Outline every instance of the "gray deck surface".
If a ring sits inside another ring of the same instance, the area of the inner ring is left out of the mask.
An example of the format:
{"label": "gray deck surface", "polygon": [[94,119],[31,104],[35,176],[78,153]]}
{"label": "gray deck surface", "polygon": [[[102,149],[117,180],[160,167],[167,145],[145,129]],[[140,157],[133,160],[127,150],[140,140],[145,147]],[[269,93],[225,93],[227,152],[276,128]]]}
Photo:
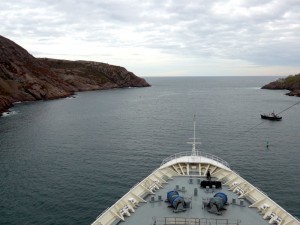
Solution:
{"label": "gray deck surface", "polygon": [[[236,194],[228,190],[228,186],[222,186],[222,189],[216,189],[214,193],[210,190],[208,193],[207,190],[201,188],[197,181],[197,177],[192,177],[193,184],[190,184],[190,176],[180,176],[168,181],[168,184],[164,184],[163,188],[156,191],[155,195],[150,195],[146,196],[147,203],[140,203],[139,206],[134,213],[132,213],[130,217],[125,217],[125,221],[120,221],[117,225],[153,225],[154,223],[153,217],[157,217],[157,225],[164,224],[158,222],[160,218],[168,217],[197,218],[227,219],[231,222],[228,224],[237,224],[237,220],[240,220],[240,225],[267,225],[269,220],[264,220],[260,214],[258,213],[256,208],[249,208],[250,203],[244,198],[244,207],[240,206],[240,199],[238,199]],[[176,185],[179,185],[179,189],[185,186],[186,192],[179,192],[180,195],[184,197],[192,197],[192,207],[188,209],[184,212],[174,213],[173,208],[169,208],[169,203],[165,202],[168,192],[175,189]],[[207,208],[203,208],[203,199],[210,198],[218,192],[222,192],[226,194],[228,198],[228,203],[231,203],[233,198],[236,199],[236,205],[232,204],[225,206],[226,210],[222,211],[222,215],[218,215],[207,212]],[[210,224],[212,225],[227,224],[226,221],[219,220],[217,224],[213,219],[210,223],[203,220],[204,222],[199,224]],[[160,194],[162,197],[163,201],[159,202],[150,202],[152,196],[157,200]],[[196,187],[198,191],[198,195],[194,197],[194,190]],[[202,177],[201,181],[206,179]]]}

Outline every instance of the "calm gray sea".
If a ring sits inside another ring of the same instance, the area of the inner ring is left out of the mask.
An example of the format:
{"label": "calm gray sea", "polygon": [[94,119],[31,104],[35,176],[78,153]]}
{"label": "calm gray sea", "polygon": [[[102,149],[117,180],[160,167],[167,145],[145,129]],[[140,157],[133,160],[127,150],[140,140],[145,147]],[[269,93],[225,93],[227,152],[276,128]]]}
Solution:
{"label": "calm gray sea", "polygon": [[[293,107],[283,113],[283,120],[279,122],[264,121],[261,125],[260,113],[281,111],[296,103],[300,98],[284,96],[285,91],[260,90],[261,86],[278,78],[270,77],[190,77],[188,78],[147,78],[148,82],[153,86],[149,88],[131,88],[77,93],[76,97],[49,101],[29,102],[15,105],[12,109],[15,113],[9,116],[0,118],[0,224],[7,225],[23,224],[63,225],[92,223],[101,212],[112,204],[130,188],[156,168],[165,157],[178,152],[192,150],[186,143],[193,134],[193,114],[197,117],[197,134],[201,139],[202,144],[199,150],[217,155],[227,161],[243,177],[261,189],[293,215],[300,217],[300,112],[300,104]],[[270,144],[269,150],[265,147],[267,140]]]}

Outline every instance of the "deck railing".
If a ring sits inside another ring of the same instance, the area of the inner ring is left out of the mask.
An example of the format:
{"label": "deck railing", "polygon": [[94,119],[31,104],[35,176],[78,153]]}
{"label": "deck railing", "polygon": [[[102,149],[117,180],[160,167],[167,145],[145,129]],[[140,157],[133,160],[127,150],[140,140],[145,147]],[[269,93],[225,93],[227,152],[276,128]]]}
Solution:
{"label": "deck railing", "polygon": [[241,224],[241,220],[217,219],[207,218],[194,218],[174,217],[163,217],[159,218],[153,217],[153,225],[239,225]]}
{"label": "deck railing", "polygon": [[216,161],[220,163],[229,168],[230,168],[229,164],[224,160],[216,156],[209,153],[207,153],[199,151],[194,152],[188,151],[190,152],[181,152],[168,157],[162,161],[161,166],[166,163],[174,159],[175,159],[186,156],[196,156],[205,157]]}
{"label": "deck railing", "polygon": [[97,216],[96,220],[102,216],[102,215],[108,211],[109,207],[106,208],[106,209]]}

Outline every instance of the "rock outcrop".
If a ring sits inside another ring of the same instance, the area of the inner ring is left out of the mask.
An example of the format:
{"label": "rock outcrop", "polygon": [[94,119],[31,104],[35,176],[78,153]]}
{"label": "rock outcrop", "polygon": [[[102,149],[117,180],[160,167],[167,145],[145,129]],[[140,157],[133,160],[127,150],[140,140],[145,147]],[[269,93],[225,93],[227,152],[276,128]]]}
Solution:
{"label": "rock outcrop", "polygon": [[0,114],[10,108],[14,102],[23,101],[45,100],[65,97],[69,96],[78,91],[97,90],[114,88],[133,87],[144,87],[151,86],[143,79],[138,77],[124,68],[119,66],[115,66],[103,63],[87,61],[73,61],[42,58],[36,58],[31,55],[23,48],[7,38],[0,36]]}
{"label": "rock outcrop", "polygon": [[50,67],[51,71],[58,75],[66,82],[73,87],[78,91],[92,90],[103,89],[118,88],[127,87],[146,87],[150,85],[143,79],[138,77],[124,68],[119,66],[115,66],[103,63],[90,61],[73,61],[53,59],[46,58],[42,58],[38,60]]}
{"label": "rock outcrop", "polygon": [[300,97],[300,74],[296,74],[298,75],[291,75],[286,78],[281,78],[275,81],[263,86],[262,89],[285,90],[289,90],[290,92],[289,91],[286,95],[292,96],[296,96]]}

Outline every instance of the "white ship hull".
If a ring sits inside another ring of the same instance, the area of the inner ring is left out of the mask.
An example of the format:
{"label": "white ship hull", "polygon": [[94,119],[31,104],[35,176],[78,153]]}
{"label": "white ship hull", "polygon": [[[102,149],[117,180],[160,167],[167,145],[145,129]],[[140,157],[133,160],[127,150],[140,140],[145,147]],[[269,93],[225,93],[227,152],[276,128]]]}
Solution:
{"label": "white ship hull", "polygon": [[286,225],[300,225],[300,221],[289,213],[266,195],[266,194],[251,184],[230,168],[229,164],[225,161],[218,157],[207,153],[196,151],[196,145],[195,130],[195,117],[194,119],[194,134],[191,152],[185,152],[176,154],[165,159],[159,168],[155,170],[147,177],[136,185],[126,194],[113,205],[98,216],[92,225],[114,225],[120,223],[123,225],[241,225],[265,225],[269,224]]}
{"label": "white ship hull", "polygon": [[[116,224],[121,221],[125,224],[141,225],[146,224],[214,224],[248,224],[267,224],[290,225],[300,225],[299,220],[293,216],[271,199],[263,192],[251,184],[230,168],[227,162],[213,155],[196,151],[185,153],[180,153],[165,159],[160,167],[154,171],[147,177],[136,185],[126,194],[112,206],[106,210],[94,221],[92,225],[105,225]],[[210,171],[212,179],[216,181],[221,181],[223,186],[221,191],[226,193],[230,197],[226,212],[221,215],[208,214],[206,209],[203,206],[205,199],[211,199],[213,191],[218,192],[208,187],[200,189],[200,180],[205,180],[207,171]],[[168,204],[162,201],[156,207],[155,205],[160,199],[165,200],[167,191],[177,188],[182,182],[192,200],[193,207],[190,207],[186,212],[175,214],[169,209]],[[196,184],[195,180],[199,180]]]}

